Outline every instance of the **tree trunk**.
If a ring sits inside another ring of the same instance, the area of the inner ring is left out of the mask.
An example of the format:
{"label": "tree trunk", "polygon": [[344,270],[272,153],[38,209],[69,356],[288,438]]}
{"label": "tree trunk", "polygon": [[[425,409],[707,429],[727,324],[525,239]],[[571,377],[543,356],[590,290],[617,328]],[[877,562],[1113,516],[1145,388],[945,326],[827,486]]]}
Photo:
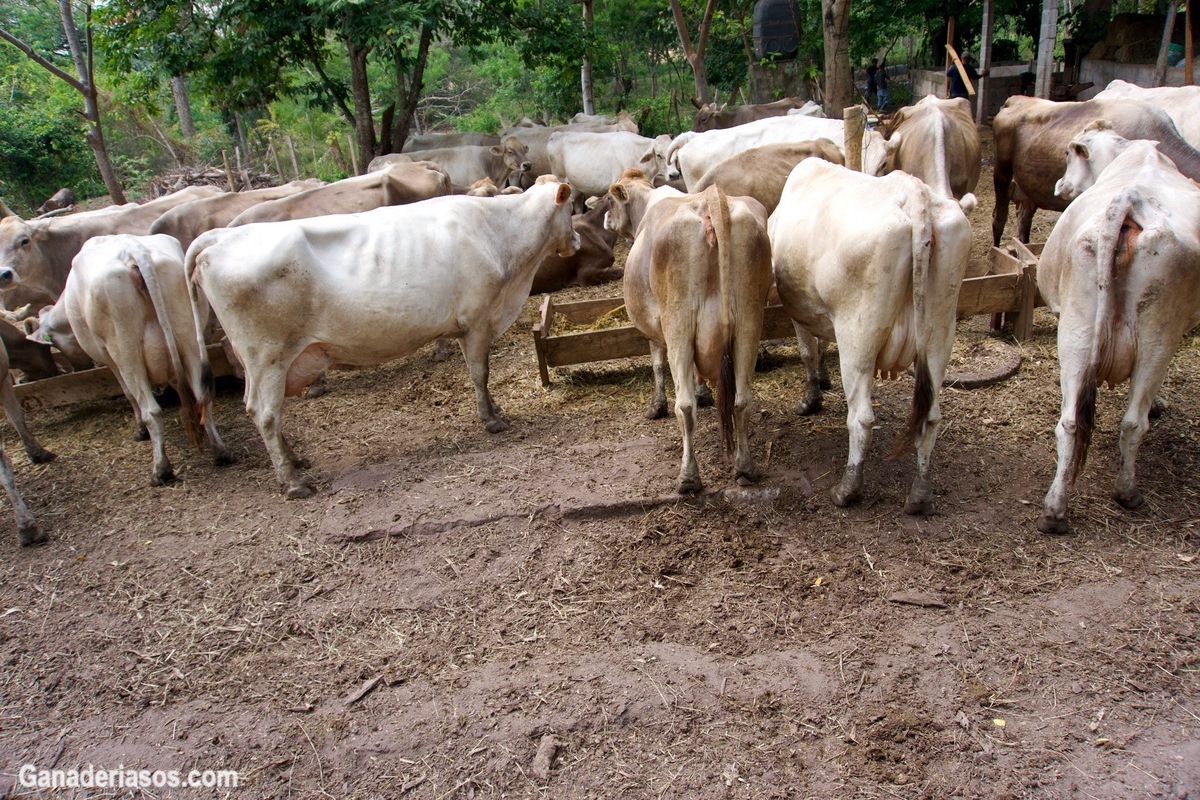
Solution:
{"label": "tree trunk", "polygon": [[348,35],[345,42],[350,63],[355,125],[355,138],[357,146],[357,155],[356,174],[366,174],[368,165],[375,155],[376,141],[370,96],[369,80],[367,70],[367,59],[370,48],[357,46]]}
{"label": "tree trunk", "polygon": [[705,12],[699,32],[697,43],[694,50],[679,0],[670,0],[674,19],[686,57],[692,69],[696,93],[695,101],[700,104],[708,104],[710,97],[707,82],[704,60],[716,0],[707,0]]}
{"label": "tree trunk", "polygon": [[420,31],[417,54],[411,77],[407,76],[402,51],[397,47],[395,58],[395,66],[397,97],[397,108],[391,131],[391,152],[401,152],[411,130],[423,89],[423,78],[432,39],[432,30],[427,24],[423,24]]}
{"label": "tree trunk", "polygon": [[854,90],[848,50],[848,28],[851,0],[822,0],[822,17],[824,41],[825,97],[825,114],[831,118],[840,118],[844,108],[853,104]]}
{"label": "tree trunk", "polygon": [[[592,64],[590,53],[585,53],[581,68],[581,81],[583,108],[585,114],[591,115],[595,114],[595,108],[593,87]],[[594,0],[582,0],[583,10],[584,26],[587,31],[593,30],[594,16],[593,10]]]}
{"label": "tree trunk", "polygon": [[170,81],[181,133],[186,138],[191,138],[195,136],[196,130],[190,106],[189,90],[187,80],[183,75],[171,76]]}

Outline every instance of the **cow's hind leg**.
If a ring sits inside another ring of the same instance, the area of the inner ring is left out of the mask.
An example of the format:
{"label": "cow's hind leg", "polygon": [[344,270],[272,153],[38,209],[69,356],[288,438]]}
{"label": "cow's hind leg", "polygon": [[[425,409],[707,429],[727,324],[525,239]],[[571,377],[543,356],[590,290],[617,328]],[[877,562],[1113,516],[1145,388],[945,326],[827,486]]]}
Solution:
{"label": "cow's hind leg", "polygon": [[1157,341],[1153,347],[1139,347],[1140,360],[1135,364],[1132,374],[1127,408],[1122,420],[1120,430],[1120,465],[1112,498],[1125,509],[1133,510],[1144,504],[1144,498],[1136,486],[1136,457],[1140,446],[1149,428],[1149,413],[1176,347],[1164,345]]}
{"label": "cow's hind leg", "polygon": [[693,435],[695,427],[696,397],[696,384],[694,378],[695,351],[689,331],[686,344],[668,350],[672,379],[675,385],[675,410],[683,438],[683,450],[678,487],[679,494],[696,494],[703,488],[693,450]]}
{"label": "cow's hind leg", "polygon": [[135,410],[142,425],[148,432],[153,450],[152,486],[162,486],[175,480],[173,467],[166,453],[162,422],[162,410],[154,395],[148,374],[145,369],[143,356],[140,352],[133,354],[113,353],[113,363],[119,365],[124,364],[130,366],[131,372],[127,374],[118,369],[113,370],[127,398]]}
{"label": "cow's hind leg", "polygon": [[870,444],[875,417],[872,408],[872,394],[874,371],[875,353],[873,349],[855,347],[839,338],[839,354],[842,379],[847,405],[847,425],[849,437],[849,447],[848,458],[842,479],[833,488],[831,493],[834,504],[843,507],[860,500],[863,483],[863,463]]}
{"label": "cow's hind leg", "polygon": [[751,387],[756,363],[761,327],[757,330],[737,338],[734,343],[735,379],[734,421],[735,425],[736,469],[738,484],[747,485],[761,480],[762,473],[755,463],[751,453],[748,439],[749,433],[750,407],[752,399]]}
{"label": "cow's hind leg", "polygon": [[[1080,396],[1086,390],[1095,391],[1094,385],[1088,387],[1088,362],[1090,350],[1090,337],[1071,337],[1072,328],[1081,325],[1090,327],[1091,320],[1082,320],[1074,325],[1060,318],[1058,339],[1062,401],[1060,419],[1056,427],[1057,465],[1055,477],[1045,497],[1043,513],[1037,523],[1038,531],[1049,534],[1064,534],[1068,532],[1068,491],[1075,478],[1074,467],[1078,430],[1077,407]],[[1078,343],[1072,341],[1082,338]]]}
{"label": "cow's hind leg", "polygon": [[17,491],[11,462],[4,448],[0,445],[0,479],[9,497],[14,510],[18,525],[19,544],[24,547],[47,541],[47,535],[38,525]]}
{"label": "cow's hind leg", "polygon": [[0,399],[3,403],[4,410],[21,439],[29,459],[34,463],[46,463],[56,459],[56,454],[44,448],[27,428],[24,412],[14,390],[11,375],[6,375],[0,385]]}
{"label": "cow's hind leg", "polygon": [[[286,373],[278,369],[265,368],[261,362],[257,364],[246,363],[246,390],[247,410],[257,426],[275,470],[278,482],[289,499],[302,499],[310,496],[316,491],[312,481],[298,472],[298,465],[307,463],[298,457],[286,440],[281,429],[281,413],[286,391]],[[290,363],[281,358],[275,363]]]}
{"label": "cow's hind leg", "polygon": [[940,407],[940,388],[945,369],[945,359],[940,362],[929,365],[932,399],[932,403],[916,442],[917,472],[905,504],[905,513],[912,515],[926,515],[933,511],[933,493],[931,477],[932,454],[940,427],[941,418]]}
{"label": "cow's hind leg", "polygon": [[645,415],[647,419],[658,419],[667,416],[667,404],[665,392],[665,377],[667,352],[666,348],[651,341],[650,345],[654,383],[654,393]]}
{"label": "cow's hind leg", "polygon": [[828,386],[828,372],[825,373],[825,386],[821,380],[822,364],[825,348],[820,346],[820,341],[801,325],[794,323],[799,353],[804,364],[807,377],[804,397],[796,409],[801,416],[816,414],[822,409],[822,390]]}
{"label": "cow's hind leg", "polygon": [[499,406],[494,403],[488,387],[489,373],[489,362],[491,338],[490,333],[485,330],[481,333],[477,329],[470,332],[459,341],[471,378],[475,390],[477,405],[477,415],[490,433],[497,433],[510,430],[510,423],[501,414]]}

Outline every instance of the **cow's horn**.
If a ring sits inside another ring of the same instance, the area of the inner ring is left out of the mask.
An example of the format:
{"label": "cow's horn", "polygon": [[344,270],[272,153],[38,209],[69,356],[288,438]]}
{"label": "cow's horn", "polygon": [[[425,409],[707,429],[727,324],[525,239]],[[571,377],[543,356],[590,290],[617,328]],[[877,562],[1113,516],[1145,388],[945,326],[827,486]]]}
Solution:
{"label": "cow's horn", "polygon": [[5,203],[1,197],[0,200],[0,219],[9,216],[17,216]]}

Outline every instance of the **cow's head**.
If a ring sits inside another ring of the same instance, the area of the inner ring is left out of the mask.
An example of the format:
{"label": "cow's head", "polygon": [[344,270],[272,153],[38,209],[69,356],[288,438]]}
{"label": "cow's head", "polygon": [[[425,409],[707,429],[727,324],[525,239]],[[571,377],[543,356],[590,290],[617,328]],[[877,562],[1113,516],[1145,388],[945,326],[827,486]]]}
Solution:
{"label": "cow's head", "polygon": [[78,370],[90,368],[93,364],[91,357],[80,346],[70,325],[63,302],[45,307],[41,311],[35,328],[25,337],[32,342],[54,346],[59,350],[74,369]]}
{"label": "cow's head", "polygon": [[673,139],[669,134],[664,134],[655,138],[652,143],[640,158],[637,166],[653,186],[661,185],[667,181],[668,165],[667,155],[672,143]]}
{"label": "cow's head", "polygon": [[647,196],[653,189],[639,169],[628,169],[617,182],[612,184],[607,195],[611,204],[609,209],[605,215],[604,224],[605,229],[612,231],[624,238],[632,241],[645,210]]}
{"label": "cow's head", "polygon": [[[0,289],[7,288],[19,282],[33,270],[44,269],[44,257],[36,238],[37,232],[21,218],[9,211],[7,215],[0,218]],[[6,206],[3,211],[8,211]]]}
{"label": "cow's head", "polygon": [[527,158],[527,146],[514,136],[506,136],[499,145],[492,146],[490,151],[493,155],[502,157],[506,168],[510,173],[527,173],[533,165]]}
{"label": "cow's head", "polygon": [[716,128],[718,126],[719,116],[726,106],[719,107],[714,103],[708,103],[700,106],[694,120],[693,131],[698,132],[702,132]]}
{"label": "cow's head", "polygon": [[888,168],[889,155],[888,144],[878,131],[865,131],[863,140],[862,157],[862,170],[864,174],[875,176],[883,175]]}
{"label": "cow's head", "polygon": [[1091,123],[1078,135],[1071,140],[1066,149],[1067,166],[1064,175],[1055,184],[1055,195],[1064,199],[1072,200],[1095,183],[1106,167],[1129,146],[1130,142],[1118,134],[1106,120],[1098,120]]}

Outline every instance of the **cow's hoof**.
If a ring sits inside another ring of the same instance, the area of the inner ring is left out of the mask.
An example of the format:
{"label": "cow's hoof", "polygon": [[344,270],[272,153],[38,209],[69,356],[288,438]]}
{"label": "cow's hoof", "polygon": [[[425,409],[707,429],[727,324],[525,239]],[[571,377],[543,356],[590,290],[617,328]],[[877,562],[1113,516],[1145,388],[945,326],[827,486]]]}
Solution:
{"label": "cow's hoof", "polygon": [[1168,406],[1166,402],[1160,397],[1156,396],[1153,401],[1148,413],[1149,420],[1156,420],[1160,418],[1166,413]]}
{"label": "cow's hoof", "polygon": [[44,530],[35,523],[28,527],[21,527],[18,532],[19,542],[20,546],[27,547],[44,543],[48,541],[48,537]]}
{"label": "cow's hoof", "polygon": [[226,449],[213,454],[213,464],[216,466],[227,466],[236,463],[236,457]]}
{"label": "cow's hoof", "polygon": [[711,388],[704,384],[697,385],[696,396],[696,402],[698,407],[712,407],[714,404],[714,398]]}
{"label": "cow's hoof", "polygon": [[678,483],[677,490],[680,495],[693,495],[699,493],[703,487],[702,482],[699,476],[681,476]]}
{"label": "cow's hoof", "polygon": [[858,501],[861,497],[861,490],[854,488],[846,488],[840,483],[831,489],[831,496],[835,505],[839,507],[846,507]]}
{"label": "cow's hoof", "polygon": [[176,479],[174,472],[172,468],[167,468],[166,470],[155,472],[151,480],[151,486],[157,487],[167,485],[173,483]]}
{"label": "cow's hoof", "polygon": [[908,515],[919,516],[927,516],[933,513],[933,503],[931,499],[921,499],[907,498],[904,509],[904,513]]}
{"label": "cow's hoof", "polygon": [[494,434],[504,432],[510,430],[511,426],[507,420],[499,417],[495,417],[484,424],[489,432]]}
{"label": "cow's hoof", "polygon": [[135,441],[146,441],[150,438],[148,430],[145,425],[139,425],[135,428],[133,437]]}
{"label": "cow's hoof", "polygon": [[1069,532],[1069,525],[1066,518],[1057,518],[1051,517],[1044,513],[1039,519],[1037,523],[1037,528],[1041,533],[1053,535],[1061,535]]}
{"label": "cow's hoof", "polygon": [[291,500],[308,498],[314,495],[316,491],[315,487],[309,482],[305,480],[287,487],[286,494],[287,499]]}
{"label": "cow's hoof", "polygon": [[52,462],[57,458],[57,454],[42,448],[41,450],[27,451],[27,454],[31,462],[39,464]]}
{"label": "cow's hoof", "polygon": [[1145,501],[1143,495],[1138,489],[1134,488],[1128,492],[1115,492],[1112,496],[1115,502],[1127,510],[1135,510],[1144,505]]}
{"label": "cow's hoof", "polygon": [[667,416],[667,407],[665,399],[661,402],[652,402],[648,407],[645,413],[646,420],[653,420],[663,418]]}
{"label": "cow's hoof", "polygon": [[797,409],[797,413],[801,416],[808,416],[816,414],[822,410],[823,404],[821,396],[818,395],[814,400],[805,400],[798,404]]}
{"label": "cow's hoof", "polygon": [[741,486],[749,486],[759,482],[762,477],[762,471],[753,465],[747,468],[737,470],[736,479],[737,483]]}
{"label": "cow's hoof", "polygon": [[820,373],[818,376],[818,385],[821,390],[829,390],[833,387],[828,373]]}

